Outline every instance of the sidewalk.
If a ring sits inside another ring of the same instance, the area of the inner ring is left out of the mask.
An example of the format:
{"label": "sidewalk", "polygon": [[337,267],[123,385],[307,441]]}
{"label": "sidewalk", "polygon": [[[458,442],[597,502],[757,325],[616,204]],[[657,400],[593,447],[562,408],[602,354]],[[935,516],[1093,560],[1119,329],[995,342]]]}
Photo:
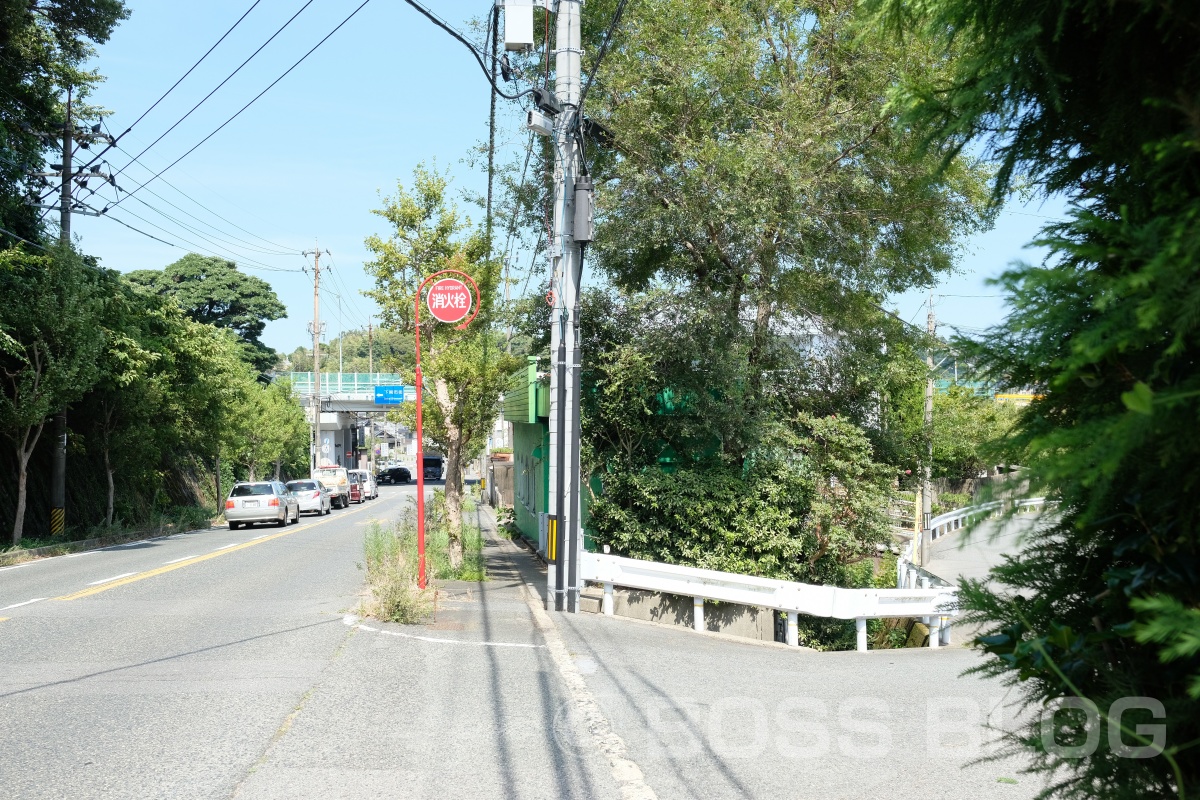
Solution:
{"label": "sidewalk", "polygon": [[[490,580],[483,582],[443,582],[435,620],[426,625],[408,626],[347,618],[347,637],[338,655],[233,795],[240,800],[316,798],[619,798],[620,793],[606,761],[597,750],[573,739],[575,733],[553,723],[570,698],[524,595],[524,578],[537,582],[526,565],[502,552],[503,543],[490,536],[485,552]],[[492,522],[485,508],[478,514],[487,531]]]}

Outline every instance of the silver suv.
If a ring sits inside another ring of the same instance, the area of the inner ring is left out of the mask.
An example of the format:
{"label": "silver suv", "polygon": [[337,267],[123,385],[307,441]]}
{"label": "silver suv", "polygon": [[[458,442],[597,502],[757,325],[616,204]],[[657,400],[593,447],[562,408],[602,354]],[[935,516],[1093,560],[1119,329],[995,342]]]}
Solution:
{"label": "silver suv", "polygon": [[299,505],[296,498],[283,483],[276,481],[236,483],[225,503],[225,514],[230,530],[237,530],[244,524],[248,526],[256,522],[273,522],[282,528],[290,522],[299,522]]}

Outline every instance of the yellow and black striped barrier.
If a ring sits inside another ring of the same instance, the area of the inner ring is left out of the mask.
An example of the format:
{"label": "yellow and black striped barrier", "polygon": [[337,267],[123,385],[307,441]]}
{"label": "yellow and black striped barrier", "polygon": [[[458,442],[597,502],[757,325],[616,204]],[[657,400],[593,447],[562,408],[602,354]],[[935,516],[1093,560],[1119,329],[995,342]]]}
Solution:
{"label": "yellow and black striped barrier", "polygon": [[51,508],[51,519],[50,532],[52,537],[57,537],[62,535],[65,530],[65,508]]}

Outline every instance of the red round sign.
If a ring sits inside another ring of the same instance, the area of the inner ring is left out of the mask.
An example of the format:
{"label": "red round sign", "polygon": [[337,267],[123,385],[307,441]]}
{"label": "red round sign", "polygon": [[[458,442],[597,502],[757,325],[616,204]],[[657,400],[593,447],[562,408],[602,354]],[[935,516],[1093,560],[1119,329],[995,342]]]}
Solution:
{"label": "red round sign", "polygon": [[443,278],[434,283],[427,293],[427,308],[434,318],[445,323],[452,323],[460,321],[469,314],[472,304],[472,296],[465,284],[461,280],[454,278]]}

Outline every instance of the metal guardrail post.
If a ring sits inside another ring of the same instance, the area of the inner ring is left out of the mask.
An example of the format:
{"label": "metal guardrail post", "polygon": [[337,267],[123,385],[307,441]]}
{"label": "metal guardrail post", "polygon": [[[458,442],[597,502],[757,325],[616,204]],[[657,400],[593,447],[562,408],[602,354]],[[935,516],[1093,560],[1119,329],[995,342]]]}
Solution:
{"label": "metal guardrail post", "polygon": [[610,582],[604,582],[603,588],[602,613],[607,616],[613,616],[614,612],[614,585]]}
{"label": "metal guardrail post", "polygon": [[798,636],[798,612],[787,612],[787,619],[786,642],[789,646],[795,647],[799,647]]}
{"label": "metal guardrail post", "polygon": [[705,631],[704,612],[704,597],[693,597],[693,615],[694,629],[701,632]]}
{"label": "metal guardrail post", "polygon": [[856,628],[857,650],[860,652],[865,652],[868,650],[867,641],[867,619],[860,617],[855,619]]}

